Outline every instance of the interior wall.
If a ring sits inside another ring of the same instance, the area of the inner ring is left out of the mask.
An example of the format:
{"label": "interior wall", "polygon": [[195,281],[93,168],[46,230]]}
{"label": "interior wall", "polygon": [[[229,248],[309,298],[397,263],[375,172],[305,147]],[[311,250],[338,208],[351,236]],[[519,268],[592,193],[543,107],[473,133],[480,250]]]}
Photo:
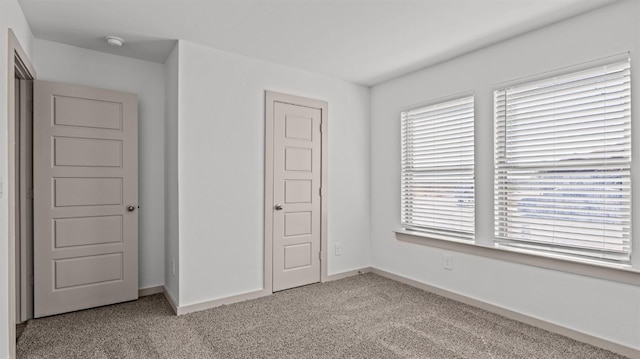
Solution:
{"label": "interior wall", "polygon": [[40,80],[74,84],[134,93],[138,95],[139,115],[138,121],[139,131],[139,189],[139,287],[144,288],[158,286],[164,284],[164,185],[164,66],[159,64],[95,51],[48,41],[38,39],[34,40],[34,56],[33,61]]}
{"label": "interior wall", "polygon": [[166,289],[175,300],[179,302],[179,273],[180,267],[179,263],[178,212],[178,140],[179,94],[178,90],[179,82],[179,47],[177,43],[164,65],[165,87],[165,146],[164,150],[165,160],[165,193],[165,221],[164,225],[165,235],[165,247],[164,264],[165,268],[164,281]]}
{"label": "interior wall", "polygon": [[[264,171],[265,89],[328,101],[329,167],[328,211],[329,275],[369,266],[369,88],[209,48],[180,40],[179,123],[179,162],[180,306],[263,289]],[[343,245],[343,255],[335,256],[332,247],[339,242]]]}
{"label": "interior wall", "polygon": [[[475,146],[476,172],[476,236],[479,243],[491,243],[493,236],[493,89],[497,84],[630,51],[632,55],[633,106],[636,116],[640,107],[640,56],[639,1],[623,1],[507,41],[373,87],[371,101],[371,203],[372,265],[377,268],[582,332],[634,348],[640,349],[640,288],[636,286],[459,253],[398,241],[392,231],[400,229],[400,113],[402,108],[430,100],[471,90],[475,90],[476,142]],[[639,160],[640,145],[634,144],[634,187],[640,184]],[[444,253],[452,256],[453,270],[443,270]],[[633,135],[636,139],[640,138],[640,126],[633,125]],[[634,204],[640,203],[637,189],[633,194]]]}

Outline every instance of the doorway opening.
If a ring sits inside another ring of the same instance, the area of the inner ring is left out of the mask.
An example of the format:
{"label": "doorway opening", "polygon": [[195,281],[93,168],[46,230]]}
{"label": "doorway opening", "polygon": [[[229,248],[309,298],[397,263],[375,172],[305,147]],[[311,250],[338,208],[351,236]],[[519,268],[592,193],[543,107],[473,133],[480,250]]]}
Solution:
{"label": "doorway opening", "polygon": [[21,323],[33,317],[33,296],[32,283],[33,253],[32,249],[33,237],[33,154],[32,150],[33,132],[33,113],[32,109],[33,83],[33,78],[21,63],[16,59],[14,83],[15,97],[14,134],[15,151],[14,156],[15,167],[14,176],[14,189],[15,229],[16,287],[16,322]]}
{"label": "doorway opening", "polygon": [[[32,247],[33,225],[33,186],[32,171],[33,167],[32,144],[33,122],[32,112],[33,82],[36,76],[35,70],[12,30],[9,29],[8,43],[9,59],[7,79],[8,83],[7,125],[8,129],[8,174],[7,178],[8,188],[8,232],[9,258],[8,262],[9,282],[9,338],[16,338],[16,323],[23,323],[33,316],[33,289],[32,285],[33,263]],[[9,339],[10,354],[15,354],[15,340]]]}

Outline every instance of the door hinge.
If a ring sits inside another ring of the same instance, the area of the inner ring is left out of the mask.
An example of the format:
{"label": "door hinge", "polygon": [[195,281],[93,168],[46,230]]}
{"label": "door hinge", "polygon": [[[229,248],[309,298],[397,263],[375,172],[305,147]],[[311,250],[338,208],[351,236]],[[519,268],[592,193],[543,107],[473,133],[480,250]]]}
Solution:
{"label": "door hinge", "polygon": [[319,187],[319,196],[322,196],[322,187]]}
{"label": "door hinge", "polygon": [[320,129],[321,134],[323,131],[322,123],[321,121],[319,125]]}
{"label": "door hinge", "polygon": [[322,253],[320,250],[319,255],[319,260],[322,261]]}
{"label": "door hinge", "polygon": [[33,200],[31,199],[34,199],[33,188],[29,188],[27,191],[27,195],[26,193],[27,199]]}

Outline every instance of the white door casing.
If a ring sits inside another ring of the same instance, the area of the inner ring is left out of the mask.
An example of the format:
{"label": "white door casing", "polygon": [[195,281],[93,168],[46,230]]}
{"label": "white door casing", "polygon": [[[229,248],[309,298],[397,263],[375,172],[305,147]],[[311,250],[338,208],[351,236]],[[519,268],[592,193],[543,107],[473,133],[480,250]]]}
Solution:
{"label": "white door casing", "polygon": [[133,94],[48,82],[34,81],[34,317],[40,317],[136,299],[138,295],[138,218],[137,97]]}
{"label": "white door casing", "polygon": [[321,281],[321,247],[323,227],[321,190],[322,184],[322,131],[323,111],[326,111],[326,103],[318,101],[310,103],[311,100],[296,101],[297,97],[289,96],[286,100],[273,101],[270,107],[273,112],[267,125],[272,127],[267,132],[273,134],[271,154],[272,161],[266,164],[272,174],[272,192],[267,194],[265,198],[271,198],[270,206],[266,206],[271,213],[271,225],[272,233],[272,291],[277,291]]}

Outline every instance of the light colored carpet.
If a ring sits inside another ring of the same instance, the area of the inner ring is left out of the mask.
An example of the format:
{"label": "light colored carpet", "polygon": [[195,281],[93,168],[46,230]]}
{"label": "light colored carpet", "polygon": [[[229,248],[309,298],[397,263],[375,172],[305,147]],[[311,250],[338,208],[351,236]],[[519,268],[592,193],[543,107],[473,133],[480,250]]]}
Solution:
{"label": "light colored carpet", "polygon": [[145,297],[137,301],[30,321],[17,344],[18,358],[383,358],[581,358],[622,358],[615,354],[463,304],[438,296],[371,274],[366,274],[324,284],[317,284],[277,293],[271,296],[176,317],[162,295]]}

